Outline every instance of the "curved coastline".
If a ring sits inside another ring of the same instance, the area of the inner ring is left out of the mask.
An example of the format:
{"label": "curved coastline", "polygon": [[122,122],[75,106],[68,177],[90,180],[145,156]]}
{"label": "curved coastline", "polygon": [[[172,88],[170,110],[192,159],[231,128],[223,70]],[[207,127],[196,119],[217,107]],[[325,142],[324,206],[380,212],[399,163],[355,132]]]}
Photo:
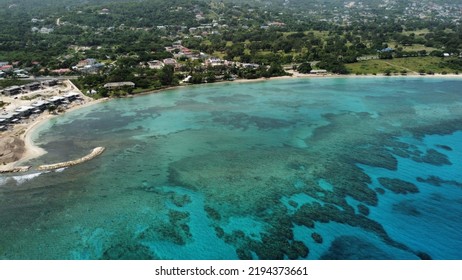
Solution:
{"label": "curved coastline", "polygon": [[[41,156],[47,153],[47,151],[33,143],[32,135],[41,125],[55,117],[61,116],[57,115],[45,114],[29,124],[19,138],[24,142],[23,152],[19,159],[15,161],[7,163],[0,167],[0,173],[15,172],[22,172],[28,170],[29,166],[21,166],[21,164],[33,159]],[[389,76],[383,75],[355,75],[351,74],[347,75],[329,74],[318,75],[308,74],[301,74],[290,70],[289,73],[293,75],[267,78],[249,79],[238,79],[234,81],[226,81],[214,83],[212,84],[227,83],[240,83],[261,82],[273,80],[296,79],[312,78],[316,79],[321,78],[345,78],[349,79],[372,78],[420,78],[425,79],[429,78],[454,79],[461,79],[462,75],[453,74],[441,75],[443,74],[425,75],[414,74],[402,75],[393,75]],[[76,105],[68,109],[65,113],[93,105],[111,100],[111,98],[101,98],[103,99],[92,100],[80,105]],[[162,93],[168,91],[188,87],[186,86],[183,85],[145,92],[138,94],[143,95]],[[133,96],[127,96],[131,98],[138,96],[139,95]]]}
{"label": "curved coastline", "polygon": [[91,153],[81,158],[74,160],[52,164],[44,165],[37,167],[37,170],[43,171],[44,170],[51,170],[68,167],[83,163],[87,161],[91,160],[96,157],[103,153],[105,149],[104,147],[97,147],[93,149]]}
{"label": "curved coastline", "polygon": [[[441,136],[414,138],[412,133],[444,132],[446,125],[442,120],[451,119],[450,111],[459,117],[462,104],[452,105],[457,100],[461,80],[413,78],[331,78],[323,79],[295,79],[262,81],[257,83],[204,85],[110,102],[76,111],[45,123],[30,134],[31,138],[50,153],[37,160],[46,163],[64,162],[84,156],[97,146],[104,146],[111,151],[81,165],[49,172],[37,171],[16,176],[0,177],[0,190],[4,189],[5,258],[80,258],[95,259],[134,255],[130,252],[143,252],[140,257],[161,259],[190,258],[242,258],[241,250],[256,248],[253,258],[282,258],[287,251],[314,259],[336,254],[346,258],[372,256],[411,259],[421,256],[438,259],[461,255],[445,247],[457,247],[457,224],[452,223],[454,210],[451,198],[462,192],[456,185],[459,145],[456,137]],[[419,188],[419,193],[397,193],[383,187],[378,178],[396,179],[396,183],[411,188],[410,182]],[[371,251],[348,254],[334,253],[332,243],[348,253],[354,248],[367,246]],[[444,160],[444,154],[452,165],[434,166],[423,161]],[[442,154],[434,159],[425,156],[431,147]],[[443,116],[433,112],[433,107],[448,109]],[[432,246],[426,246],[427,232],[432,232]],[[434,226],[441,223],[452,225],[441,230]],[[436,191],[439,199],[428,201]],[[444,182],[457,192],[448,192]],[[262,215],[261,209],[266,209],[272,215]],[[395,156],[402,155],[403,161],[394,161]],[[398,122],[405,119],[411,122],[402,125]],[[30,229],[39,229],[31,236]],[[268,241],[277,245],[267,247]],[[285,246],[294,242],[297,247]],[[227,243],[227,236],[235,241]],[[402,168],[408,162],[414,165]]]}
{"label": "curved coastline", "polygon": [[[0,167],[0,173],[7,173],[24,172],[29,170],[31,166],[22,166],[22,164],[30,160],[42,156],[48,152],[42,148],[34,143],[33,139],[33,135],[35,131],[45,123],[53,118],[61,116],[60,114],[55,115],[47,114],[42,115],[32,122],[31,122],[20,136],[19,139],[24,142],[23,152],[19,159],[15,161],[5,164]],[[65,113],[70,112],[96,104],[104,102],[108,100],[108,98],[103,98],[105,99],[92,100],[85,103],[81,105],[76,105],[68,109]]]}

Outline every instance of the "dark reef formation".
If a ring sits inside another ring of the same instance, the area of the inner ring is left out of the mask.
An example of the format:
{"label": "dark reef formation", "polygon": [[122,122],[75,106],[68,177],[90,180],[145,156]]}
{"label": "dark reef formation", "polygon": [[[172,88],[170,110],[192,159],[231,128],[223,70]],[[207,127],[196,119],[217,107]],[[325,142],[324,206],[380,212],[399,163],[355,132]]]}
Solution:
{"label": "dark reef formation", "polygon": [[397,194],[399,194],[418,193],[419,189],[413,184],[400,179],[392,178],[387,178],[381,177],[379,178],[378,179],[379,183],[385,188]]}
{"label": "dark reef formation", "polygon": [[340,236],[333,241],[329,249],[321,258],[325,260],[386,260],[391,259],[391,256],[370,242],[367,241],[355,236]]}
{"label": "dark reef formation", "polygon": [[[378,195],[386,195],[385,189],[397,194],[414,194],[419,192],[418,186],[400,179],[382,177],[378,178],[379,185],[374,185],[371,179],[360,166],[364,165],[383,168],[393,171],[397,170],[397,156],[435,165],[451,164],[445,155],[431,148],[423,152],[416,146],[399,140],[400,134],[382,120],[367,113],[347,113],[324,115],[330,124],[315,129],[314,134],[305,140],[309,148],[303,149],[288,146],[268,148],[261,147],[238,151],[221,151],[185,158],[169,165],[169,179],[171,185],[181,185],[203,194],[207,202],[205,209],[207,215],[213,222],[217,236],[236,247],[236,252],[240,259],[250,259],[254,255],[261,259],[304,258],[309,252],[309,241],[304,243],[293,239],[293,225],[315,229],[317,223],[340,223],[363,229],[378,236],[386,244],[402,250],[411,251],[406,245],[391,239],[381,224],[369,218],[370,208],[378,205]],[[324,257],[333,258],[380,259],[390,257],[366,241],[360,242],[353,237],[342,237],[334,242]],[[235,129],[247,129],[252,126],[264,130],[290,126],[290,122],[272,119],[262,119],[239,113],[233,114],[215,112],[212,116],[214,122]],[[259,239],[240,231],[226,232],[222,226],[231,217],[249,215],[262,222],[266,229]],[[403,214],[416,216],[421,213],[410,204],[402,202],[393,206],[393,210]],[[354,242],[358,250],[369,251],[353,255],[354,250],[344,249],[346,242]],[[372,130],[380,120],[390,130],[386,132]],[[313,201],[305,202],[289,198],[303,193]],[[434,178],[424,179],[418,181],[437,185],[445,182]],[[346,202],[347,196],[359,201],[356,209]],[[408,130],[416,135],[428,128],[419,126]],[[323,243],[322,236],[313,232],[312,242]],[[324,190],[318,183],[321,178],[333,188]],[[281,202],[283,197],[288,198],[287,207]],[[436,123],[429,131],[438,131]],[[449,147],[438,146],[449,152]]]}
{"label": "dark reef formation", "polygon": [[457,181],[451,180],[445,180],[437,176],[432,175],[425,179],[426,178],[417,177],[417,181],[420,182],[429,184],[435,186],[439,187],[443,185],[451,185],[462,188],[462,183]]}

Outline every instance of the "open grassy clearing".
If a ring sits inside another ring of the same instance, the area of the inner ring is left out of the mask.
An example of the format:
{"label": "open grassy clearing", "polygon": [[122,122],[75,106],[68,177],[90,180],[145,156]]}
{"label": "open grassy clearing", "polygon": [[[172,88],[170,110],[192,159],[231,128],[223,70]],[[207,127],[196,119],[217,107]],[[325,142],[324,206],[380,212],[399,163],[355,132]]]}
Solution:
{"label": "open grassy clearing", "polygon": [[413,72],[417,73],[422,71],[426,73],[428,72],[441,73],[445,72],[448,73],[452,73],[457,72],[452,69],[445,67],[439,66],[440,62],[443,62],[443,58],[433,57],[412,57],[408,58],[397,58],[389,60],[371,60],[358,62],[356,63],[346,64],[347,69],[353,74],[365,74],[384,73],[389,70],[392,73],[399,73],[402,71],[406,71],[408,74]]}
{"label": "open grassy clearing", "polygon": [[388,46],[395,48],[400,47],[404,50],[402,51],[410,52],[414,51],[416,52],[424,50],[428,52],[426,53],[429,53],[435,50],[439,50],[437,48],[429,47],[424,46],[426,45],[419,44],[415,44],[408,46],[404,46],[394,41],[387,42]]}
{"label": "open grassy clearing", "polygon": [[425,29],[421,29],[412,31],[412,30],[407,31],[403,31],[402,34],[405,35],[409,36],[411,34],[415,34],[417,36],[423,36],[431,32],[430,31],[430,30],[426,28]]}

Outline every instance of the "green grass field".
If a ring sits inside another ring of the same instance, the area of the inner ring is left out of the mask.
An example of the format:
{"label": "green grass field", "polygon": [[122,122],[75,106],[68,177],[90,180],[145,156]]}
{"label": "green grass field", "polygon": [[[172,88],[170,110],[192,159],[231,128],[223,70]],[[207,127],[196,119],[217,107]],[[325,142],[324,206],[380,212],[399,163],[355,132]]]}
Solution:
{"label": "green grass field", "polygon": [[428,52],[426,53],[429,53],[435,50],[439,50],[437,48],[429,47],[427,47],[421,44],[415,44],[408,46],[403,46],[398,44],[397,42],[391,41],[392,42],[388,42],[388,46],[392,47],[394,48],[397,44],[398,46],[403,48],[403,51],[410,52],[414,51],[416,52],[424,50]]}
{"label": "green grass field", "polygon": [[412,57],[408,58],[397,58],[389,60],[371,60],[358,62],[356,63],[346,64],[347,69],[353,74],[358,74],[362,75],[367,74],[375,74],[384,73],[389,70],[392,73],[399,73],[402,71],[406,71],[410,74],[415,73],[422,71],[426,73],[428,72],[441,73],[455,73],[456,71],[452,69],[445,67],[440,67],[439,65],[443,60],[442,58],[434,57]]}

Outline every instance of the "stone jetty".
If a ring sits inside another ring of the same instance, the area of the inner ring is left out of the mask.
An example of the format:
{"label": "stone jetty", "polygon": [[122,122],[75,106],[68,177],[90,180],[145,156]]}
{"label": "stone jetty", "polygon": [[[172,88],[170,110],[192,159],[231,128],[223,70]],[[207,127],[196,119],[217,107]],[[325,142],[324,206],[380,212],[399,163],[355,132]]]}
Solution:
{"label": "stone jetty", "polygon": [[44,170],[52,170],[72,166],[83,163],[92,159],[98,156],[104,152],[105,148],[103,147],[97,147],[93,149],[91,153],[79,159],[70,161],[52,164],[46,165],[42,165],[38,167],[37,166],[37,170],[43,171]]}
{"label": "stone jetty", "polygon": [[4,169],[0,169],[0,174],[5,173],[15,173],[24,172],[28,171],[31,167],[32,166],[16,166],[18,167],[13,167]]}

